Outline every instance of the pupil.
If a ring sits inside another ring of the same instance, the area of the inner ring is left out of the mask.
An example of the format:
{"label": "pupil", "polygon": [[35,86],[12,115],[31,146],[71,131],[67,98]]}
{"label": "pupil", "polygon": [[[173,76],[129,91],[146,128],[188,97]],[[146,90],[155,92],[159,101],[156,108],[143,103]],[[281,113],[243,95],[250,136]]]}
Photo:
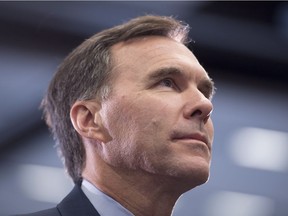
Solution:
{"label": "pupil", "polygon": [[168,87],[171,87],[172,85],[171,81],[166,79],[165,81],[164,79],[164,85]]}

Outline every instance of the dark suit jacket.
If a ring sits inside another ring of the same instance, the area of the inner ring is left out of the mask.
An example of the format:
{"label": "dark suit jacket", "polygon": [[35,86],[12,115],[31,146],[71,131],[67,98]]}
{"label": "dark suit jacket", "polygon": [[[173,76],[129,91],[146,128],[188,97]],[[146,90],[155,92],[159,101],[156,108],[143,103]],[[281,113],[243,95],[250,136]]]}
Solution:
{"label": "dark suit jacket", "polygon": [[81,189],[81,184],[76,184],[71,192],[54,208],[49,209],[34,213],[22,215],[23,216],[100,216],[100,214],[99,214],[91,203]]}

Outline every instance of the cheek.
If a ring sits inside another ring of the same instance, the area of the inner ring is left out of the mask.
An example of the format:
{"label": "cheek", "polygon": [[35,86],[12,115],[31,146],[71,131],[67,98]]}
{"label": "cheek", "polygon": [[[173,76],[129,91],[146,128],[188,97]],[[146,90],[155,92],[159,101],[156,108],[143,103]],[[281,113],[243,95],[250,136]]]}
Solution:
{"label": "cheek", "polygon": [[134,99],[126,97],[122,97],[118,100],[116,100],[102,107],[103,111],[102,115],[105,122],[103,123],[107,129],[108,133],[112,138],[111,142],[107,143],[108,151],[116,153],[122,157],[127,157],[127,153],[131,155],[137,153],[147,151],[153,144],[153,139],[157,139],[155,136],[156,133],[159,137],[163,127],[163,121],[161,121],[161,111],[159,110],[159,106],[155,106],[156,101],[147,101],[144,97],[140,98]]}
{"label": "cheek", "polygon": [[214,128],[213,123],[211,118],[210,118],[207,123],[207,130],[209,137],[211,141],[211,143],[213,143],[214,135]]}
{"label": "cheek", "polygon": [[152,131],[156,130],[160,127],[162,122],[161,117],[163,108],[159,107],[159,102],[155,100],[148,99],[140,95],[133,98],[125,97],[121,97],[121,100],[116,101],[116,103],[111,108],[109,112],[109,116],[108,116],[110,120],[109,125],[113,125],[113,129],[117,131],[125,134],[130,132],[129,136],[135,134],[140,134],[145,132],[143,131]]}

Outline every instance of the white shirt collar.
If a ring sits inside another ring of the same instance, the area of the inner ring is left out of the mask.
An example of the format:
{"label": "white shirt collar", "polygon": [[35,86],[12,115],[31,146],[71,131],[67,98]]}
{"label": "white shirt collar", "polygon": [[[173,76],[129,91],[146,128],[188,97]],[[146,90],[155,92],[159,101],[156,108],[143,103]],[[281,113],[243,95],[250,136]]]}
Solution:
{"label": "white shirt collar", "polygon": [[101,216],[133,216],[133,214],[112,198],[101,191],[88,181],[84,179],[83,179],[82,183],[81,188],[84,193]]}

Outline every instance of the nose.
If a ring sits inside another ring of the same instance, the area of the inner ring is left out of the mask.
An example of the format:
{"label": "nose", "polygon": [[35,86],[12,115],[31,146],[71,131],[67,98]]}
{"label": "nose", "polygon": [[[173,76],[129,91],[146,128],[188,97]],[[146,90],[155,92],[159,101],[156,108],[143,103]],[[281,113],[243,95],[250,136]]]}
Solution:
{"label": "nose", "polygon": [[198,90],[197,91],[193,91],[195,92],[191,95],[191,93],[188,100],[187,98],[187,102],[186,105],[184,109],[184,116],[186,119],[190,119],[195,118],[204,123],[208,122],[207,121],[210,117],[213,110],[213,105],[211,100],[206,97]]}

